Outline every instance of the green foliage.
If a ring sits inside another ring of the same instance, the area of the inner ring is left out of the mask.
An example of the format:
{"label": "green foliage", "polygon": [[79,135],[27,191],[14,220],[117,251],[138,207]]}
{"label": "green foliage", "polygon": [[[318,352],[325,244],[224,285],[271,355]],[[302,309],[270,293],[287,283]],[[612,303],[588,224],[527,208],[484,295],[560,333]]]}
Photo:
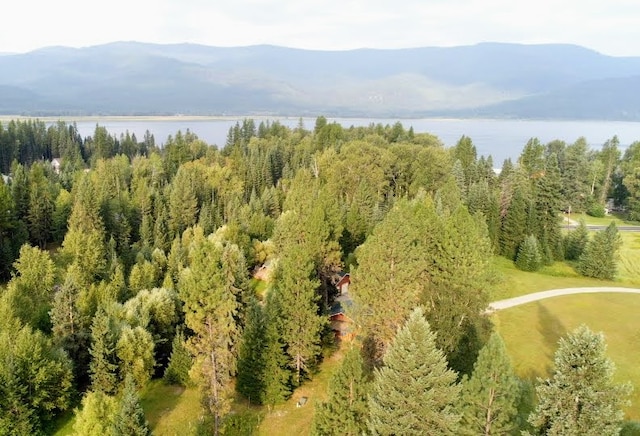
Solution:
{"label": "green foliage", "polygon": [[8,285],[6,292],[1,296],[13,309],[16,316],[24,323],[44,331],[49,331],[51,326],[48,313],[50,309],[56,272],[55,266],[48,252],[39,249],[25,244],[20,250],[20,256],[14,265],[16,273]]}
{"label": "green foliage", "polygon": [[236,390],[251,402],[260,402],[264,392],[263,378],[265,342],[265,321],[262,308],[256,299],[251,299],[248,308],[246,322],[239,347],[238,358],[236,384]]}
{"label": "green foliage", "polygon": [[279,321],[282,311],[277,298],[270,292],[267,296],[266,306],[264,311],[265,317],[265,341],[263,358],[264,364],[262,371],[262,382],[264,389],[261,399],[262,404],[270,406],[280,403],[288,399],[291,394],[291,370],[288,366],[289,361],[285,352],[285,345],[282,332],[279,327]]}
{"label": "green foliage", "polygon": [[100,391],[106,394],[110,394],[115,393],[117,386],[117,373],[118,363],[116,357],[116,351],[117,333],[112,325],[110,317],[105,311],[101,309],[96,314],[93,320],[91,328],[91,346],[89,351],[91,356],[90,371],[92,386],[93,391]]}
{"label": "green foliage", "polygon": [[530,272],[539,270],[542,265],[542,257],[540,253],[540,249],[537,238],[533,235],[529,235],[520,246],[515,262],[516,266],[521,270]]}
{"label": "green foliage", "polygon": [[368,426],[371,434],[393,435],[456,434],[460,417],[454,409],[461,389],[456,383],[456,373],[449,369],[444,354],[436,347],[435,336],[431,331],[421,309],[415,309],[404,326],[400,329],[384,355],[384,366],[375,370],[372,391],[369,401],[370,412]]}
{"label": "green foliage", "polygon": [[596,232],[586,245],[584,250],[578,261],[577,270],[583,276],[607,280],[614,280],[617,270],[617,254],[621,244],[621,240],[616,224],[613,222],[603,231]]}
{"label": "green foliage", "polygon": [[337,435],[354,436],[362,434],[366,431],[366,423],[368,415],[368,407],[367,400],[369,388],[369,381],[364,366],[364,362],[359,349],[355,347],[347,351],[341,365],[333,375],[329,383],[328,398],[326,402],[317,403],[312,426],[312,435]]}
{"label": "green foliage", "polygon": [[222,433],[226,436],[251,436],[255,435],[263,417],[259,412],[249,410],[238,413],[235,413],[226,417],[224,421]]}
{"label": "green foliage", "polygon": [[565,258],[568,260],[578,260],[584,251],[589,239],[589,232],[584,219],[581,219],[577,228],[569,232],[566,236],[564,241],[565,249]]}
{"label": "green foliage", "polygon": [[184,303],[185,320],[186,326],[195,334],[189,339],[188,346],[195,358],[191,373],[192,378],[197,380],[202,391],[203,403],[207,412],[213,415],[215,434],[219,432],[222,418],[229,410],[231,376],[235,367],[235,350],[238,330],[235,318],[238,310],[238,299],[245,281],[244,259],[236,246],[213,239],[200,239],[196,233],[189,255],[189,266],[180,277],[179,287],[179,295]]}
{"label": "green foliage", "polygon": [[136,388],[136,383],[132,376],[126,376],[124,383],[124,389],[121,395],[118,406],[113,419],[114,423],[112,433],[115,436],[146,436],[151,434],[149,427],[142,409]]}
{"label": "green foliage", "polygon": [[21,326],[14,321],[6,324],[0,332],[0,434],[39,434],[43,427],[57,412],[66,410],[70,404],[73,393],[73,380],[72,363],[64,351],[52,345],[51,341],[45,335],[29,326]]}
{"label": "green foliage", "polygon": [[116,344],[116,352],[119,362],[119,370],[122,379],[126,375],[130,375],[139,387],[144,387],[151,377],[153,373],[155,363],[154,356],[154,343],[151,334],[145,329],[139,326],[132,328],[126,325],[121,331],[120,336]]}
{"label": "green foliage", "polygon": [[83,397],[81,410],[76,410],[76,421],[73,427],[74,431],[74,436],[99,436],[112,435],[116,417],[118,412],[118,403],[116,399],[100,391],[89,392]]}
{"label": "green foliage", "polygon": [[510,259],[515,260],[518,248],[524,239],[527,227],[527,203],[525,198],[520,189],[516,189],[509,205],[502,223],[502,227],[500,235],[500,253],[504,256]]}
{"label": "green foliage", "polygon": [[587,209],[586,212],[589,216],[591,216],[599,218],[604,218],[606,214],[606,213],[605,209],[603,205],[594,201],[589,204]]}
{"label": "green foliage", "polygon": [[505,347],[504,343],[498,334],[494,333],[479,353],[471,378],[464,377],[462,382],[461,403],[460,411],[462,415],[460,429],[460,434],[476,435],[480,434],[489,435],[503,435],[512,434],[517,428],[518,403],[520,399],[520,383],[515,374]]}
{"label": "green foliage", "polygon": [[186,346],[185,338],[183,332],[180,330],[175,336],[172,343],[172,350],[169,363],[164,373],[164,379],[167,383],[185,386],[189,386],[191,383],[189,372],[193,364],[193,360]]}
{"label": "green foliage", "polygon": [[602,333],[596,334],[583,325],[561,339],[554,357],[554,368],[552,377],[541,382],[536,389],[539,402],[528,421],[535,427],[535,434],[558,435],[592,435],[619,434],[624,416],[623,407],[627,405],[631,388],[630,384],[616,384],[614,380],[615,366],[606,355],[606,343]]}

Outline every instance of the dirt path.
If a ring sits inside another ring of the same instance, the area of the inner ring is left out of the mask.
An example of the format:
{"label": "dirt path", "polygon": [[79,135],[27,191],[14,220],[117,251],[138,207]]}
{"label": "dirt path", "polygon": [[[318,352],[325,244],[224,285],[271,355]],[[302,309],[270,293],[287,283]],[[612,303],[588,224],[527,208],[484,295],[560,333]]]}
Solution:
{"label": "dirt path", "polygon": [[611,287],[583,287],[581,288],[568,288],[551,290],[524,295],[517,297],[497,301],[490,303],[487,312],[492,312],[528,303],[558,296],[591,293],[629,293],[640,294],[640,289],[633,288]]}

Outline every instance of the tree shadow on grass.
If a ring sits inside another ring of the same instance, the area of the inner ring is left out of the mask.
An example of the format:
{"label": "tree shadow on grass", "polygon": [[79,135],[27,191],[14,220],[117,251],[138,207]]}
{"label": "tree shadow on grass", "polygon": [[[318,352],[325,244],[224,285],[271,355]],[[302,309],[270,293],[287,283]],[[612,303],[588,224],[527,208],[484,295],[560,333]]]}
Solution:
{"label": "tree shadow on grass", "polygon": [[[543,337],[544,353],[549,362],[553,362],[554,356],[558,346],[559,339],[567,333],[567,329],[559,318],[554,314],[542,303],[537,302],[539,332]],[[543,374],[550,373],[551,368],[549,366],[540,369],[543,370]]]}

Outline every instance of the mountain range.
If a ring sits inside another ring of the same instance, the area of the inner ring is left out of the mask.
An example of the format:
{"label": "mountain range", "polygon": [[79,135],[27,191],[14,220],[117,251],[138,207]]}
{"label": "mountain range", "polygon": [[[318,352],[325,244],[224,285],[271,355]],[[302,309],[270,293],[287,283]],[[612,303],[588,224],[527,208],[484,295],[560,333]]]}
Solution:
{"label": "mountain range", "polygon": [[132,42],[118,42],[83,48],[49,47],[22,54],[0,54],[0,114],[41,116],[122,115],[253,115],[399,117],[481,117],[494,118],[640,120],[640,57],[610,57],[580,46],[555,44],[529,45],[498,43],[483,43],[471,46],[398,49],[363,49],[344,51],[316,51],[265,45],[227,48],[188,44],[163,45]]}

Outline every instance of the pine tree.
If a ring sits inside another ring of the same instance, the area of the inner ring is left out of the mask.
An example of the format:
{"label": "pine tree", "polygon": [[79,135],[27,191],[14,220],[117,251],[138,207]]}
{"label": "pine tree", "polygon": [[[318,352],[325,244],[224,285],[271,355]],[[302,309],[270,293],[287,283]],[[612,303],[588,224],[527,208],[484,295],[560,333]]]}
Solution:
{"label": "pine tree", "polygon": [[238,311],[238,304],[236,296],[239,292],[238,284],[243,281],[239,271],[232,269],[226,258],[229,251],[241,255],[236,246],[209,239],[201,239],[194,237],[189,255],[189,266],[180,277],[178,288],[180,297],[184,303],[185,325],[194,332],[187,345],[194,356],[194,364],[191,371],[191,377],[197,379],[202,391],[202,399],[208,413],[212,415],[214,421],[213,430],[215,435],[219,434],[222,418],[230,409],[231,377],[235,368],[235,351],[238,329],[235,318]]}
{"label": "pine tree", "polygon": [[520,395],[520,383],[514,372],[503,342],[499,334],[493,333],[486,345],[480,352],[471,377],[464,377],[462,382],[461,403],[461,409],[462,415],[460,433],[471,435],[511,435],[517,428],[517,405]]}
{"label": "pine tree", "polygon": [[629,404],[628,398],[632,387],[628,384],[616,384],[614,380],[615,365],[606,355],[606,342],[602,333],[595,333],[583,324],[565,337],[561,338],[554,359],[554,368],[552,377],[541,382],[536,389],[539,404],[529,417],[529,422],[535,429],[535,434],[571,436],[594,435],[613,435],[619,433],[624,416],[623,407]]}
{"label": "pine tree", "polygon": [[312,428],[312,434],[319,435],[333,435],[356,436],[365,433],[368,414],[367,398],[369,389],[369,381],[364,366],[364,362],[359,349],[355,347],[347,351],[340,366],[333,375],[329,383],[328,398],[327,402],[317,403]]}
{"label": "pine tree", "polygon": [[542,259],[537,238],[533,235],[529,235],[520,246],[515,262],[518,269],[525,271],[537,271],[542,265]]}
{"label": "pine tree", "polygon": [[535,212],[535,224],[533,228],[533,234],[537,237],[544,263],[549,264],[556,260],[561,260],[563,255],[559,213],[561,209],[560,204],[560,200],[561,184],[557,156],[552,153],[546,160],[544,171],[539,175],[535,175],[535,198],[534,202]]}
{"label": "pine tree", "polygon": [[418,308],[413,311],[404,326],[400,329],[384,355],[384,367],[375,370],[372,392],[369,401],[370,412],[368,426],[371,433],[375,435],[443,435],[456,434],[460,417],[453,407],[457,403],[460,388],[456,383],[456,373],[448,368],[445,356],[436,346],[435,334],[431,332],[429,324],[424,317],[422,310]]}
{"label": "pine tree", "polygon": [[500,235],[500,253],[508,259],[515,260],[518,248],[522,242],[526,233],[527,223],[527,202],[520,189],[516,189],[507,210],[505,217],[503,218],[502,227]]}
{"label": "pine tree", "polygon": [[187,386],[191,384],[189,373],[193,363],[193,360],[186,346],[184,334],[181,329],[174,337],[172,344],[172,349],[169,364],[164,373],[164,379],[167,383]]}
{"label": "pine tree", "polygon": [[589,232],[584,219],[580,219],[578,227],[568,233],[565,238],[565,258],[568,260],[578,260],[584,251],[589,239]]}
{"label": "pine tree", "polygon": [[315,277],[315,268],[309,252],[305,250],[303,246],[290,246],[280,259],[274,276],[274,296],[278,301],[278,307],[281,311],[277,320],[291,365],[294,372],[294,381],[296,385],[300,385],[304,375],[309,373],[311,369],[315,364],[320,351],[320,335],[326,322],[326,318],[318,314],[318,295],[316,291],[319,286],[319,282]]}
{"label": "pine tree", "polygon": [[92,390],[99,391],[109,394],[114,393],[116,389],[117,379],[116,371],[118,366],[116,362],[115,350],[116,340],[114,333],[111,328],[109,316],[104,310],[100,309],[94,317],[91,329],[91,346],[89,351],[92,358],[90,364],[90,371],[92,386]]}
{"label": "pine tree", "polygon": [[145,417],[144,412],[140,404],[139,397],[136,388],[136,384],[132,376],[128,375],[125,379],[123,392],[122,392],[118,407],[114,417],[113,436],[146,436],[151,434],[148,423]]}
{"label": "pine tree", "polygon": [[73,436],[100,436],[113,435],[114,421],[118,412],[118,405],[115,398],[106,394],[101,391],[89,392],[83,397],[81,410],[76,410],[76,421],[73,427],[74,431]]}
{"label": "pine tree", "polygon": [[613,221],[604,231],[597,232],[587,244],[583,252],[578,261],[577,269],[580,274],[584,276],[607,280],[613,280],[617,272],[617,261],[618,251],[622,242],[617,227]]}
{"label": "pine tree", "polygon": [[281,310],[278,306],[278,302],[271,292],[267,296],[265,310],[265,341],[263,358],[264,362],[264,367],[261,373],[261,381],[264,391],[261,396],[260,401],[270,407],[286,400],[291,394],[291,369],[287,366],[288,360],[284,350],[285,346],[279,326],[278,318],[280,315]]}
{"label": "pine tree", "polygon": [[245,328],[243,332],[238,354],[238,358],[236,384],[236,390],[251,402],[259,403],[264,392],[263,373],[265,364],[264,360],[265,342],[265,321],[262,306],[253,298],[249,303]]}

